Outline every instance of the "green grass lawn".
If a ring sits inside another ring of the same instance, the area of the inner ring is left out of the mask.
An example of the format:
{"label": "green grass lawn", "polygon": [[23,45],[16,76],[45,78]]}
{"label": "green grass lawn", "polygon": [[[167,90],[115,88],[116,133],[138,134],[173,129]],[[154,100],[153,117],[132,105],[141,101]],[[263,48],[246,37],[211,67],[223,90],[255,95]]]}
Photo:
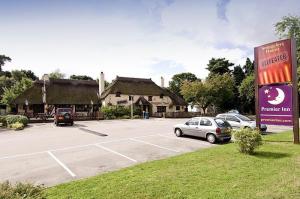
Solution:
{"label": "green grass lawn", "polygon": [[292,132],[288,132],[280,134],[276,134],[264,136],[264,145],[260,147],[256,154],[251,156],[239,153],[235,144],[226,144],[215,147],[173,157],[166,159],[145,163],[117,171],[97,176],[60,185],[47,189],[47,193],[49,198],[144,198],[239,198],[300,198],[300,146],[292,144]]}

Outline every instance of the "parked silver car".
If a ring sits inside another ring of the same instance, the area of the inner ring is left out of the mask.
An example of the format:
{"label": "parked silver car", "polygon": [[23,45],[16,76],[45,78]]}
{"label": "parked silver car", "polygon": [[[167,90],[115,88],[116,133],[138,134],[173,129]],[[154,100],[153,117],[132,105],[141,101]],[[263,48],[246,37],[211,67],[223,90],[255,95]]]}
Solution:
{"label": "parked silver car", "polygon": [[[220,118],[226,120],[232,127],[232,128],[236,129],[241,128],[248,128],[255,129],[256,127],[256,122],[253,120],[243,115],[234,113],[223,113],[225,114],[220,114],[216,116],[216,118]],[[267,126],[265,124],[261,124],[260,128],[262,132],[267,130]]]}
{"label": "parked silver car", "polygon": [[179,124],[174,126],[174,132],[177,137],[179,137],[183,135],[190,135],[199,137],[206,138],[208,142],[213,143],[217,141],[230,141],[231,137],[231,129],[232,129],[229,123],[224,120],[219,118],[207,117],[194,117],[189,120],[185,123],[183,124]]}

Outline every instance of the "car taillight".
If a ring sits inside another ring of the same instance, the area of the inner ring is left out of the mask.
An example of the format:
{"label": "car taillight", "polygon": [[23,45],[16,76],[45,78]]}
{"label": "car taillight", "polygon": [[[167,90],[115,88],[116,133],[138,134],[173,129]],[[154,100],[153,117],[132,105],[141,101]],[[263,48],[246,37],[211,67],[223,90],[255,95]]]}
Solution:
{"label": "car taillight", "polygon": [[216,134],[221,134],[221,130],[218,126],[218,128],[216,128]]}

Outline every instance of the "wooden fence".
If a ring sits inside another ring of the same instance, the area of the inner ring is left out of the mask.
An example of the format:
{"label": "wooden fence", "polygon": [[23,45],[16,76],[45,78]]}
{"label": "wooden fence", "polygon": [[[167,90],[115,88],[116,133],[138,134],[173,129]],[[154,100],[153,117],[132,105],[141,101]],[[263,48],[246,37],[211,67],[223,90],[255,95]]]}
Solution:
{"label": "wooden fence", "polygon": [[200,116],[216,116],[212,113],[213,114],[203,114],[200,112],[168,112],[164,113],[154,113],[153,112],[152,117],[163,118],[188,118]]}

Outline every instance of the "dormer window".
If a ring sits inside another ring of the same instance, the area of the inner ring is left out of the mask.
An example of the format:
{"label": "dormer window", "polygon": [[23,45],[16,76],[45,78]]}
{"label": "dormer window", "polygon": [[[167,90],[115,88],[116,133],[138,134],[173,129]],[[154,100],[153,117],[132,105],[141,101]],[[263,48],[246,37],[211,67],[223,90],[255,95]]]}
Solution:
{"label": "dormer window", "polygon": [[148,96],[148,101],[152,101],[152,96]]}
{"label": "dormer window", "polygon": [[117,92],[116,95],[116,97],[121,97],[121,92]]}
{"label": "dormer window", "polygon": [[162,94],[161,93],[160,98],[163,99],[164,95]]}

